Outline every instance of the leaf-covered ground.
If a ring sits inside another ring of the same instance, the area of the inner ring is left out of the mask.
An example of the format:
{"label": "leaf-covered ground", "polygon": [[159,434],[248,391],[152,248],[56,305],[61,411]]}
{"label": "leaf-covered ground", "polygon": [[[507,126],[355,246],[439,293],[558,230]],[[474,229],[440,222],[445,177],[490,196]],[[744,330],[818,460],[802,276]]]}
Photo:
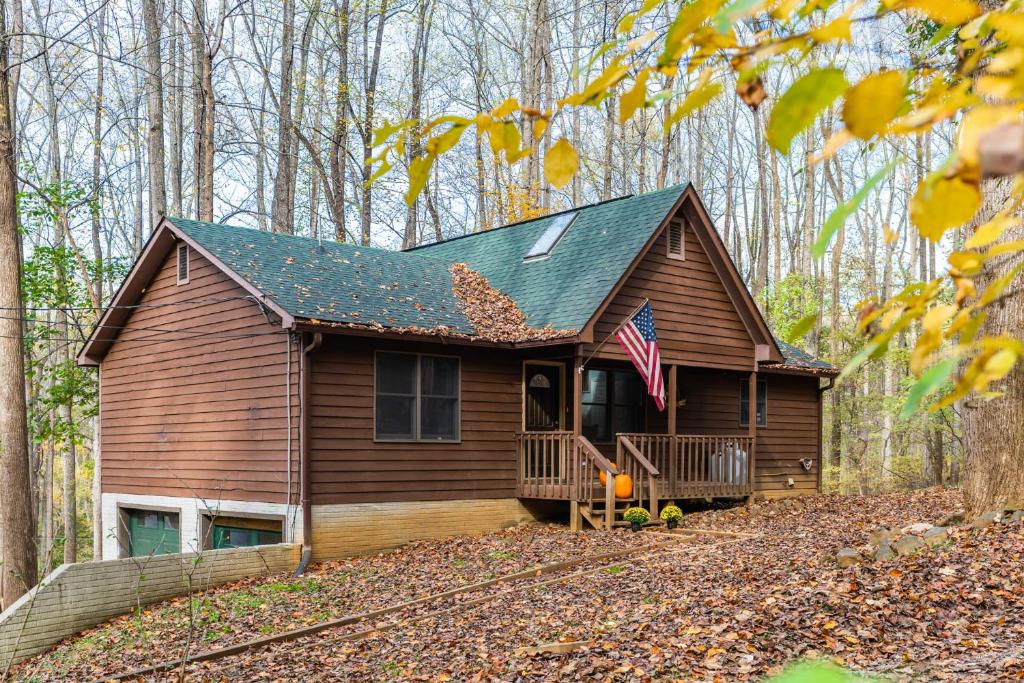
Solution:
{"label": "leaf-covered ground", "polygon": [[[904,680],[1019,680],[1024,678],[1024,523],[983,530],[955,529],[949,542],[914,557],[838,570],[834,554],[841,546],[860,546],[878,524],[898,528],[914,522],[933,522],[961,506],[957,492],[928,491],[868,497],[823,497],[688,515],[684,525],[755,533],[749,540],[718,539],[646,552],[594,573],[535,589],[504,587],[489,601],[459,608],[459,601],[424,606],[386,618],[378,632],[354,641],[344,636],[368,627],[364,622],[191,667],[190,680],[560,680],[754,680],[797,658],[831,658],[853,668]],[[265,580],[214,592],[216,605],[232,605],[237,595],[258,596],[266,604],[238,608],[234,621],[281,627],[311,619],[309,604],[332,616],[352,610],[354,604],[379,605],[480,578],[480,572],[506,573],[535,563],[658,538],[652,534],[574,534],[544,526],[471,539],[431,542],[396,553],[323,566],[315,573],[320,585],[343,585],[339,604],[316,602],[314,590],[289,592],[283,609],[269,598],[281,580]],[[22,667],[18,674],[45,680],[116,672],[142,659],[143,646],[117,645],[132,636],[131,619],[121,619]],[[161,654],[175,654],[176,613],[185,609],[170,604],[151,610],[153,634],[168,646]],[[591,641],[588,646],[563,654],[531,654],[523,648],[554,642]],[[507,566],[490,567],[490,552],[514,553]],[[358,566],[374,571],[358,578],[333,578]]]}

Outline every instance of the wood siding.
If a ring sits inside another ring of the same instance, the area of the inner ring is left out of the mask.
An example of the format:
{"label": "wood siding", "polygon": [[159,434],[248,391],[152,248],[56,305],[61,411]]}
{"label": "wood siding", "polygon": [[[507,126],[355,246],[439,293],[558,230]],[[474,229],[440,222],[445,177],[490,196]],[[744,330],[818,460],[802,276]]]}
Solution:
{"label": "wood siding", "polygon": [[[189,283],[177,285],[176,255],[173,249],[147,288],[100,367],[101,405],[102,489],[107,492],[193,497],[201,496],[213,507],[218,499],[285,503],[287,486],[288,358],[292,360],[291,391],[293,491],[298,491],[298,398],[297,349],[289,348],[288,333],[269,323],[258,305],[242,299],[247,293],[220,270],[192,249]],[[203,303],[174,304],[199,298]]]}
{"label": "wood siding", "polygon": [[[767,426],[757,428],[756,455],[756,492],[766,495],[812,494],[816,492],[818,477],[818,378],[761,372],[757,379],[767,381]],[[715,371],[698,368],[679,368],[680,397],[687,402],[679,411],[678,428],[681,434],[748,434],[748,427],[739,425],[740,385],[747,380],[747,373]],[[809,472],[799,462],[803,458],[811,458],[814,464]],[[788,477],[793,477],[794,487],[787,486]]]}
{"label": "wood siding", "polygon": [[[668,230],[663,230],[594,325],[594,341],[600,343],[646,298],[650,298],[663,363],[736,369],[751,369],[754,364],[754,343],[725,288],[690,224],[685,222],[685,256],[684,261],[667,257]],[[626,360],[626,355],[613,337],[594,354],[599,358]],[[591,353],[597,344],[587,346],[586,352]]]}
{"label": "wood siding", "polygon": [[[311,356],[312,376],[310,418],[312,492],[314,505],[354,503],[507,498],[515,496],[516,464],[514,433],[520,429],[522,409],[521,358],[515,352],[450,346],[439,344],[405,344],[352,337],[326,337],[322,348]],[[460,442],[379,442],[374,440],[374,350],[413,351],[426,354],[457,355],[461,360],[461,403]]]}

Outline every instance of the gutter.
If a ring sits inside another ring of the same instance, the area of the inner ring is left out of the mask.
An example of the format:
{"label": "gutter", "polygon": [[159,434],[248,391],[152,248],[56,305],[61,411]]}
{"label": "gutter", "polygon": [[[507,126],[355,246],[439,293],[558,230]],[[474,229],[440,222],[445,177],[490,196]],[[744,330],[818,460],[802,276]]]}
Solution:
{"label": "gutter", "polygon": [[302,509],[303,527],[302,532],[303,544],[300,562],[295,572],[295,577],[303,574],[311,559],[312,547],[312,522],[310,472],[310,414],[309,407],[311,396],[311,360],[309,356],[321,347],[323,339],[322,333],[314,333],[309,344],[302,348],[300,356],[299,398],[300,416],[300,502]]}

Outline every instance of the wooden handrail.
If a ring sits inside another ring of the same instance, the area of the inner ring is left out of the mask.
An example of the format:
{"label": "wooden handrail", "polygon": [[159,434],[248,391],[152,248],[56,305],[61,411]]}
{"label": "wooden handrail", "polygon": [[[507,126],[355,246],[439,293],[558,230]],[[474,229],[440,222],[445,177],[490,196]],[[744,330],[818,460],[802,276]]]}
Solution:
{"label": "wooden handrail", "polygon": [[609,474],[618,474],[618,468],[607,459],[601,453],[586,437],[580,435],[576,437],[580,446],[584,449],[593,460],[595,465],[602,469]]}
{"label": "wooden handrail", "polygon": [[635,446],[626,435],[620,434],[618,438],[620,443],[641,466],[653,477],[657,477],[660,475],[659,471]]}

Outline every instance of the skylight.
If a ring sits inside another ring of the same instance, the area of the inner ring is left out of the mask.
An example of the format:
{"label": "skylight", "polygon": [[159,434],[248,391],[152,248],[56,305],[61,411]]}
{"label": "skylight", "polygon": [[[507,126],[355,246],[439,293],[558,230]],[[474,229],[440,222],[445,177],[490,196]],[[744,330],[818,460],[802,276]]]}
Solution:
{"label": "skylight", "polygon": [[579,212],[570,212],[555,216],[549,225],[524,257],[524,260],[535,260],[548,256],[577,217]]}

